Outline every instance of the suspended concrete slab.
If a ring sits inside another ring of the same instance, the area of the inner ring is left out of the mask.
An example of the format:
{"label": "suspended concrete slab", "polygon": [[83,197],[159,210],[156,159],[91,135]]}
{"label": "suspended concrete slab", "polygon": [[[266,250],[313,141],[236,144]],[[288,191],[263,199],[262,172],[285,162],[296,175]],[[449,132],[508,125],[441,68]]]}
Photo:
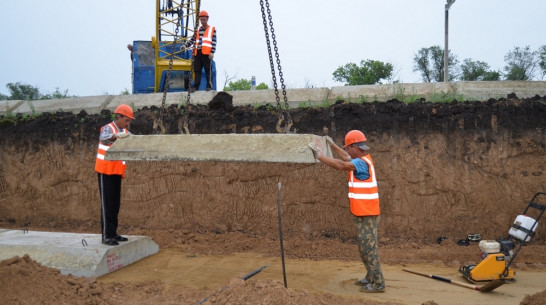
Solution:
{"label": "suspended concrete slab", "polygon": [[320,161],[315,159],[307,143],[314,142],[324,155],[332,157],[332,153],[330,148],[322,137],[310,134],[195,134],[189,135],[182,134],[178,135],[135,135],[116,141],[107,152],[106,159],[112,160],[163,161],[214,161],[237,162],[268,162],[291,163],[315,163]]}
{"label": "suspended concrete slab", "polygon": [[23,230],[12,230],[0,229],[0,261],[17,256],[21,257],[28,253],[30,258],[47,267],[59,269],[62,274],[71,274],[75,276],[92,277],[98,277],[117,270],[158,252],[160,247],[147,236],[127,236],[129,241],[121,243],[117,246],[106,246],[101,243],[101,234],[95,234],[29,231]]}

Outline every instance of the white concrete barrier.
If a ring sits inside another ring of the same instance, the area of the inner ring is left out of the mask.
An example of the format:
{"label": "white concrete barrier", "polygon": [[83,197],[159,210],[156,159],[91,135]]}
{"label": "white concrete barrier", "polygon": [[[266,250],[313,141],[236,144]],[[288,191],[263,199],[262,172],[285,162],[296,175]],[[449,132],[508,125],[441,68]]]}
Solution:
{"label": "white concrete barrier", "polygon": [[[338,86],[330,88],[310,88],[286,89],[287,98],[290,108],[318,105],[334,102],[341,99],[351,102],[363,102],[384,101],[395,98],[401,99],[408,97],[417,99],[421,97],[429,100],[435,96],[446,94],[452,94],[456,97],[466,100],[477,100],[484,101],[490,98],[505,98],[509,93],[514,93],[520,98],[527,98],[537,95],[546,97],[546,81],[486,81],[482,82],[426,83],[411,83],[376,85],[346,86]],[[13,100],[9,101],[0,101],[0,115],[35,114],[46,112],[68,111],[76,114],[83,110],[91,114],[99,113],[104,109],[114,110],[119,104],[129,104],[135,109],[140,109],[146,106],[155,106],[160,107],[162,103],[163,93],[152,93],[152,94],[93,96],[61,99],[28,101]],[[233,96],[233,105],[255,105],[268,104],[277,105],[274,89],[264,90],[234,91],[228,93]],[[199,91],[192,94],[190,102],[194,104],[208,104],[218,92],[212,91]],[[182,106],[186,104],[187,92],[167,93],[165,104],[170,105],[174,104]],[[279,87],[280,102],[284,108],[284,97]]]}

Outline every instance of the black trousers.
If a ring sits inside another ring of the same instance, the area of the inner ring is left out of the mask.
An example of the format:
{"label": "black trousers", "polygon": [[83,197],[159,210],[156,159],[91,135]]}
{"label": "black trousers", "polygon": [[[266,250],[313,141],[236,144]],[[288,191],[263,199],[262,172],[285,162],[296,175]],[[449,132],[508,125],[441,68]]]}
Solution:
{"label": "black trousers", "polygon": [[102,239],[113,238],[117,237],[118,217],[120,208],[121,190],[121,185],[122,175],[109,175],[98,173],[98,180],[101,202],[101,225]]}
{"label": "black trousers", "polygon": [[206,74],[206,78],[207,82],[206,87],[208,89],[212,89],[212,62],[209,57],[209,55],[202,54],[201,50],[198,50],[197,55],[194,59],[193,63],[193,67],[195,76],[193,88],[199,90],[201,79],[202,69],[204,68]]}

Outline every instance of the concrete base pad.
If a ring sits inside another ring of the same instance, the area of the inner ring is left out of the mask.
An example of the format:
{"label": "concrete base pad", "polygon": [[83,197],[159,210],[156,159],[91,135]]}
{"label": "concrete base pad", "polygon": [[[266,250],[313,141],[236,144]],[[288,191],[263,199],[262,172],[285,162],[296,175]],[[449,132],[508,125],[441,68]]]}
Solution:
{"label": "concrete base pad", "polygon": [[101,243],[101,234],[68,233],[56,232],[44,232],[21,230],[12,230],[0,229],[0,261],[16,256],[22,257],[26,254],[42,265],[60,270],[62,274],[71,274],[75,276],[98,277],[121,268],[158,252],[159,246],[147,236],[126,236],[130,241],[122,242],[117,246],[108,246]]}

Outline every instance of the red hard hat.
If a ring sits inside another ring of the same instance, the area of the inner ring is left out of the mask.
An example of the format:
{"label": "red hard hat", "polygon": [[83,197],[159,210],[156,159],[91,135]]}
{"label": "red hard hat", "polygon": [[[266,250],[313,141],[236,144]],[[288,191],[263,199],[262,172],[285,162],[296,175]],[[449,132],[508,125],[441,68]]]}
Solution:
{"label": "red hard hat", "polygon": [[130,119],[134,119],[134,116],[132,108],[128,105],[124,104],[120,104],[115,110],[114,113],[116,114],[120,114],[130,118]]}
{"label": "red hard hat", "polygon": [[345,145],[344,147],[357,143],[363,142],[367,140],[365,136],[361,131],[357,130],[352,130],[348,132],[345,137]]}
{"label": "red hard hat", "polygon": [[204,11],[200,11],[199,16],[200,17],[209,17],[208,12],[203,10]]}

